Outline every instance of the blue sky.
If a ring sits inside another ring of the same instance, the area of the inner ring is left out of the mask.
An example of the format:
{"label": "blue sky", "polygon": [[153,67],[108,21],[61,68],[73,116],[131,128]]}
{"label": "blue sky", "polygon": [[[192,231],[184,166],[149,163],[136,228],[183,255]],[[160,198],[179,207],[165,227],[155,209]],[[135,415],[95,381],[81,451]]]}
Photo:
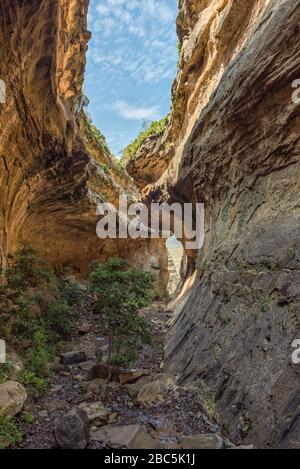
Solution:
{"label": "blue sky", "polygon": [[85,78],[85,93],[90,100],[88,111],[92,118],[94,123],[104,134],[111,149],[117,157],[123,148],[134,139],[141,130],[144,118],[148,121],[159,119],[167,114],[170,108],[170,100],[171,86],[176,74],[177,54],[177,40],[175,23],[177,14],[178,0],[90,0],[89,19],[89,29],[93,35],[89,45],[88,60]]}

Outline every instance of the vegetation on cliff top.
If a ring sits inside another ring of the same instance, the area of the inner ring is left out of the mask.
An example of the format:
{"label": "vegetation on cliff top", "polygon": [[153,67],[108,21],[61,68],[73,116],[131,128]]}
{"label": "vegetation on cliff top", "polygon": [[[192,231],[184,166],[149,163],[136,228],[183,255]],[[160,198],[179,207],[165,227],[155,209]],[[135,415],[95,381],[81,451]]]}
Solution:
{"label": "vegetation on cliff top", "polygon": [[124,149],[121,160],[123,163],[130,159],[134,159],[138,151],[147,138],[154,136],[161,136],[164,132],[169,121],[169,115],[168,115],[158,121],[152,121],[148,127],[144,126],[142,130],[135,140]]}
{"label": "vegetation on cliff top", "polygon": [[82,111],[82,117],[83,127],[84,127],[87,138],[92,141],[95,145],[99,146],[101,150],[109,154],[111,154],[110,150],[107,144],[104,136],[97,127],[93,124],[91,119],[88,114],[84,111]]}

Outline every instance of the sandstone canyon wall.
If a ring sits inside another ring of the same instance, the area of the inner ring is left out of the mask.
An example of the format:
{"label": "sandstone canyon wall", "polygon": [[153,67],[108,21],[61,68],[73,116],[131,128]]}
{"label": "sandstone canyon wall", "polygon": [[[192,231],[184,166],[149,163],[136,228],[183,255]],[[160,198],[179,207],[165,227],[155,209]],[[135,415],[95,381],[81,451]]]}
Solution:
{"label": "sandstone canyon wall", "polygon": [[204,202],[206,209],[206,235],[204,247],[196,255],[189,253],[190,263],[195,269],[177,302],[174,319],[167,339],[165,368],[177,374],[181,382],[193,382],[206,397],[209,406],[221,419],[227,431],[236,442],[253,443],[258,446],[300,447],[300,368],[291,362],[292,342],[300,333],[300,269],[299,200],[300,178],[299,158],[300,146],[300,107],[292,99],[292,81],[300,77],[300,0],[180,0],[179,5],[178,30],[181,47],[178,75],[174,83],[172,110],[168,128],[160,139],[149,139],[133,161],[128,164],[129,171],[143,189],[147,200],[157,200]]}
{"label": "sandstone canyon wall", "polygon": [[[172,112],[166,132],[158,139],[150,138],[127,167],[148,201],[204,202],[206,207],[206,235],[204,247],[198,253],[189,251],[188,278],[175,307],[175,316],[167,338],[165,367],[179,376],[181,382],[193,382],[203,394],[214,413],[219,415],[227,431],[236,442],[250,442],[260,446],[298,446],[300,436],[300,367],[291,364],[292,342],[299,332],[300,245],[299,228],[299,106],[292,101],[292,81],[300,77],[300,0],[179,0],[178,32],[181,48],[178,72],[173,88]],[[8,255],[24,243],[31,244],[58,269],[85,272],[91,259],[104,259],[111,255],[125,255],[133,263],[142,263],[157,272],[161,285],[166,281],[167,258],[164,245],[158,242],[99,241],[95,234],[97,202],[105,200],[115,201],[120,193],[126,193],[132,201],[139,198],[138,190],[107,150],[104,140],[95,139],[94,131],[82,113],[82,89],[87,43],[90,36],[86,28],[87,0],[0,0],[0,78],[7,82],[7,103],[0,106],[0,255],[3,266]]]}
{"label": "sandstone canyon wall", "polygon": [[90,34],[87,30],[87,20],[88,0],[0,0],[0,78],[6,82],[7,92],[6,104],[0,106],[0,252],[1,264],[5,267],[7,256],[23,244],[31,244],[59,270],[81,273],[85,273],[91,260],[96,259],[104,260],[110,255],[119,255],[127,258],[133,264],[142,264],[156,273],[161,294],[167,283],[167,253],[163,243],[145,240],[133,242],[108,240],[100,241],[96,236],[96,207],[99,202],[107,201],[116,202],[120,194],[127,194],[131,202],[139,199],[138,191],[125,171],[121,170],[105,145],[104,140],[94,138],[100,135],[87,120],[82,111],[83,97],[82,93],[87,47]]}

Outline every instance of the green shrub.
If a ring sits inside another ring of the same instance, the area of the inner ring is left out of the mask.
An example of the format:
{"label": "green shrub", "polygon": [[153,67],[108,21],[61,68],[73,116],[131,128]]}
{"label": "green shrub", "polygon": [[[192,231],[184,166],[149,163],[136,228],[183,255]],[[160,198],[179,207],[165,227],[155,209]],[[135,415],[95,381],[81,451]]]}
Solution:
{"label": "green shrub", "polygon": [[178,55],[180,56],[182,49],[182,44],[178,39],[177,43],[177,47]]}
{"label": "green shrub", "polygon": [[105,164],[100,164],[101,169],[102,169],[105,174],[109,174],[109,167]]}
{"label": "green shrub", "polygon": [[35,419],[34,415],[29,412],[24,412],[22,415],[22,421],[27,424],[30,425],[32,425]]}
{"label": "green shrub", "polygon": [[169,119],[169,114],[167,116],[158,121],[154,121],[150,124],[148,128],[143,129],[136,139],[124,149],[123,154],[121,160],[123,161],[129,159],[134,159],[138,151],[147,138],[151,136],[161,136],[164,132],[168,123]]}
{"label": "green shrub", "polygon": [[45,394],[47,389],[47,384],[44,378],[41,378],[37,376],[34,372],[26,370],[21,370],[21,375],[24,381],[24,383],[28,385],[33,387],[38,393],[41,396]]}
{"label": "green shrub", "polygon": [[50,281],[50,271],[47,263],[37,258],[35,251],[30,247],[26,246],[21,249],[14,257],[10,256],[9,259],[9,264],[5,274],[6,285],[8,289],[16,291],[16,293],[20,293],[27,288],[35,286],[42,281]]}
{"label": "green shrub", "polygon": [[22,439],[22,433],[20,432],[16,423],[13,419],[5,416],[0,416],[0,449],[13,448],[17,447],[21,443]]}
{"label": "green shrub", "polygon": [[[80,305],[84,298],[83,291],[77,282],[61,279],[56,276],[45,262],[39,259],[33,249],[25,247],[10,259],[8,268],[4,275],[1,285],[0,307],[4,313],[0,315],[0,333],[9,342],[13,343],[24,357],[27,370],[43,378],[47,371],[47,364],[52,361],[60,346],[61,342],[69,336],[72,326],[72,322],[75,317],[75,309]],[[44,386],[37,382],[35,386],[41,388]]]}
{"label": "green shrub", "polygon": [[137,268],[127,268],[126,263],[123,259],[117,258],[110,258],[106,264],[94,263],[92,266],[92,271],[90,277],[90,289],[94,297],[93,312],[101,314],[101,318],[104,323],[105,331],[109,338],[109,363],[112,365],[128,365],[134,361],[137,357],[142,344],[150,341],[150,331],[148,322],[137,314],[138,309],[148,305],[153,299],[153,278],[152,274]]}
{"label": "green shrub", "polygon": [[82,286],[79,282],[73,280],[63,279],[60,283],[60,291],[62,295],[62,297],[68,304],[69,305],[73,307],[75,306],[79,306],[85,298],[85,291]]}

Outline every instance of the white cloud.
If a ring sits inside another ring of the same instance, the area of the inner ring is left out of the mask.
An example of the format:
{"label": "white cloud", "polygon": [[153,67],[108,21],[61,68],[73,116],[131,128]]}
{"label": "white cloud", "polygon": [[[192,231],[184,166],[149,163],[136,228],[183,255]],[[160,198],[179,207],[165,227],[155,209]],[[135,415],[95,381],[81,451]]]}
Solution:
{"label": "white cloud", "polygon": [[[159,28],[152,28],[146,23],[144,24],[131,21],[127,24],[121,22],[116,18],[110,16],[102,19],[98,18],[93,24],[94,36],[90,46],[90,50],[89,55],[95,64],[100,64],[109,74],[118,75],[122,75],[125,80],[131,79],[139,83],[148,83],[157,84],[165,80],[169,80],[175,77],[177,56],[175,27],[171,29],[163,27]],[[153,22],[149,25],[152,26]]]}
{"label": "white cloud", "polygon": [[101,16],[105,16],[109,15],[110,11],[109,7],[105,5],[99,4],[96,8],[96,12],[100,14]]}
{"label": "white cloud", "polygon": [[112,7],[124,5],[126,2],[126,0],[107,0],[107,4]]}
{"label": "white cloud", "polygon": [[154,119],[158,119],[160,115],[158,106],[148,107],[142,107],[134,106],[127,102],[122,100],[115,101],[114,107],[117,112],[119,116],[126,120],[131,120]]}
{"label": "white cloud", "polygon": [[90,0],[89,19],[89,27],[93,34],[92,39],[89,44],[87,75],[86,77],[87,93],[91,98],[90,110],[94,112],[96,122],[98,115],[98,124],[107,137],[108,142],[116,153],[132,141],[139,130],[142,119],[153,120],[160,118],[166,113],[169,105],[169,89],[176,74],[177,52],[177,41],[175,23],[178,7],[178,0]]}

